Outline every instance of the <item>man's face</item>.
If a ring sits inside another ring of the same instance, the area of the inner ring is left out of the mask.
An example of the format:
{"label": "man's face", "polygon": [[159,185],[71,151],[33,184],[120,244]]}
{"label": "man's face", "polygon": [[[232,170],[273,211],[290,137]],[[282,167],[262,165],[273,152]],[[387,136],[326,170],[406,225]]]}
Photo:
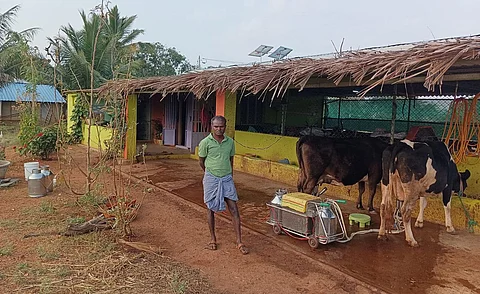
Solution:
{"label": "man's face", "polygon": [[226,129],[225,123],[221,120],[214,120],[212,123],[212,125],[213,133],[218,136],[222,136],[225,132],[225,127]]}

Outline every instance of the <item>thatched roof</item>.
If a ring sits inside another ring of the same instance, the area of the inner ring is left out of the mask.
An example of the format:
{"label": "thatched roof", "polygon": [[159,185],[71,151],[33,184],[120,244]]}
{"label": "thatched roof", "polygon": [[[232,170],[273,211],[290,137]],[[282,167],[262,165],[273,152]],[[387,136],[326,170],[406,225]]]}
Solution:
{"label": "thatched roof", "polygon": [[198,97],[204,98],[218,90],[241,91],[250,92],[254,94],[272,92],[273,98],[283,96],[288,88],[297,88],[301,90],[314,79],[326,79],[338,85],[343,81],[349,81],[350,86],[365,86],[359,95],[364,95],[375,87],[387,84],[403,83],[414,78],[420,79],[425,88],[431,91],[442,84],[444,76],[455,64],[464,61],[478,60],[480,56],[480,36],[475,36],[440,40],[403,46],[409,48],[400,50],[391,48],[383,48],[343,52],[331,58],[301,58],[291,59],[270,64],[261,64],[250,66],[224,68],[192,72],[177,76],[111,81],[101,87],[100,92],[113,91],[126,93],[139,92],[159,93],[164,96],[171,93],[184,92],[192,92]]}

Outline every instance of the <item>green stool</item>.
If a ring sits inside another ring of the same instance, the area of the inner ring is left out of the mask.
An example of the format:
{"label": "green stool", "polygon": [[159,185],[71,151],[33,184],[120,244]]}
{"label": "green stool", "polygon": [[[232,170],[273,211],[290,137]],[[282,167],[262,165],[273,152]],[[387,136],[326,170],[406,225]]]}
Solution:
{"label": "green stool", "polygon": [[364,228],[366,224],[368,226],[369,226],[371,221],[371,217],[369,215],[357,213],[353,213],[349,215],[349,221],[350,225],[353,225],[354,223],[358,223],[360,228]]}

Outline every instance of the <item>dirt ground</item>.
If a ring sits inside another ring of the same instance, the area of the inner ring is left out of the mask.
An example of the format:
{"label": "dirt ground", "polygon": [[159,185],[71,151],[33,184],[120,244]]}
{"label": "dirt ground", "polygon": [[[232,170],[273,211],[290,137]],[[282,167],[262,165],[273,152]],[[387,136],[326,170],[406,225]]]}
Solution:
{"label": "dirt ground", "polygon": [[[196,160],[160,160],[132,166],[132,174],[139,179],[145,179],[164,190],[170,192],[187,201],[162,196],[160,192],[146,200],[148,204],[135,224],[139,238],[153,242],[167,242],[179,260],[194,265],[210,276],[215,283],[221,282],[220,289],[235,293],[260,293],[274,291],[281,293],[320,293],[334,291],[355,293],[375,289],[392,293],[480,293],[480,276],[477,265],[480,255],[478,244],[480,237],[461,230],[455,235],[447,234],[443,226],[427,223],[423,229],[413,229],[420,248],[407,247],[403,234],[392,236],[388,242],[378,241],[376,234],[358,235],[347,244],[334,243],[322,246],[313,252],[305,241],[299,241],[284,235],[278,236],[273,233],[271,226],[265,223],[269,213],[265,203],[270,201],[278,187],[294,191],[294,187],[238,172],[234,176],[240,200],[239,205],[245,228],[245,241],[251,249],[250,256],[240,256],[234,249],[234,235],[229,223],[218,221],[220,247],[218,252],[203,251],[202,247],[208,240],[202,201],[201,171]],[[156,223],[168,223],[171,214],[162,215],[157,211],[163,211],[166,205],[169,211],[180,211],[175,220],[175,225],[158,227]],[[342,206],[345,217],[351,212],[356,212],[353,202]],[[373,216],[371,228],[378,228],[379,215]],[[227,272],[234,273],[235,282],[229,283],[232,278],[231,274],[225,274],[224,266]],[[141,224],[147,221],[151,226]]]}
{"label": "dirt ground", "polygon": [[[92,211],[77,204],[87,200],[74,194],[62,183],[51,195],[36,199],[27,197],[27,184],[23,181],[11,188],[0,190],[1,207],[0,214],[0,292],[41,293],[95,293],[99,292],[132,293],[410,293],[480,293],[480,277],[477,264],[480,259],[479,238],[462,230],[455,235],[448,235],[441,226],[427,223],[422,230],[415,229],[414,234],[420,244],[419,249],[406,246],[403,235],[395,235],[387,242],[376,241],[376,234],[356,236],[350,243],[321,245],[317,250],[311,250],[306,241],[295,240],[285,235],[276,236],[266,221],[269,213],[265,203],[271,200],[276,189],[283,187],[293,191],[293,187],[238,172],[234,176],[240,199],[239,203],[243,224],[244,241],[251,253],[244,256],[235,248],[235,238],[228,214],[218,214],[217,225],[219,248],[215,251],[203,249],[209,239],[206,221],[206,211],[202,204],[201,170],[195,160],[172,159],[122,166],[123,171],[131,182],[125,186],[130,197],[144,200],[132,227],[135,237],[129,241],[143,242],[162,249],[163,255],[158,256],[116,245],[117,233],[107,231],[72,237],[51,234],[62,230],[74,220],[91,218]],[[71,151],[75,159],[62,169],[74,190],[81,191],[85,178],[74,167],[84,161],[85,147],[75,145]],[[8,172],[8,177],[22,177],[25,159],[9,152],[6,156],[14,163]],[[111,173],[102,172],[104,177],[101,183],[104,190],[112,184]],[[355,211],[351,202],[341,207],[345,214]],[[48,162],[54,172],[61,170],[57,161]],[[37,237],[23,238],[24,235],[33,232],[44,234]],[[374,217],[372,227],[378,229],[378,217]]]}

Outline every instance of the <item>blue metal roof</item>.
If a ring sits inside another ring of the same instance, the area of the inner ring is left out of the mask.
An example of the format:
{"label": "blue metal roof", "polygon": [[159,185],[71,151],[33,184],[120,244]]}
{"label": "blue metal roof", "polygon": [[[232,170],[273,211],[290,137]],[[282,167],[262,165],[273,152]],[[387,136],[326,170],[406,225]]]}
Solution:
{"label": "blue metal roof", "polygon": [[[0,88],[0,101],[31,101],[31,95],[26,93],[27,89],[28,83],[20,82],[14,82],[5,85]],[[50,85],[36,85],[36,101],[42,103],[65,103],[64,99],[58,90],[54,87]]]}

